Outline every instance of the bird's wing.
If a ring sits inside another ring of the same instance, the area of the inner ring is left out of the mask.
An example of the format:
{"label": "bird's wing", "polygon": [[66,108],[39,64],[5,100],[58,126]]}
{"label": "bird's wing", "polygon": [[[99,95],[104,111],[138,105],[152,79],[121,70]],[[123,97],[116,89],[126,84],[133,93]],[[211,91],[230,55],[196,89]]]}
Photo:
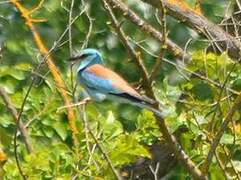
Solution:
{"label": "bird's wing", "polygon": [[130,99],[130,100],[143,101],[148,103],[151,104],[151,100],[149,101],[141,96],[137,91],[133,88],[121,77],[117,74],[111,70],[99,64],[95,64],[87,68],[81,73],[80,78],[81,80],[87,87],[92,88],[101,92],[108,94],[119,96],[123,98]]}

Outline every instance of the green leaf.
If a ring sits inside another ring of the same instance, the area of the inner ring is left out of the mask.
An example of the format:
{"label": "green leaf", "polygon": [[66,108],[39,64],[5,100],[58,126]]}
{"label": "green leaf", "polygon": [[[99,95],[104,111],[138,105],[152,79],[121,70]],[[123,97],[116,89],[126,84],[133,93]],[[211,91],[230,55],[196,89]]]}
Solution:
{"label": "green leaf", "polygon": [[15,125],[15,121],[14,121],[13,117],[7,114],[2,114],[4,115],[0,116],[0,125],[6,128],[10,125],[13,124],[11,125]]}
{"label": "green leaf", "polygon": [[121,165],[132,162],[133,161],[137,158],[136,157],[142,156],[143,157],[149,157],[150,159],[150,155],[148,151],[141,145],[138,142],[132,135],[121,135],[116,141],[113,146],[113,149],[115,149],[115,151],[111,151],[111,152],[110,156],[113,161],[114,163],[115,161],[115,165]]}
{"label": "green leaf", "polygon": [[8,79],[4,78],[4,79],[2,78],[1,77],[0,85],[2,88],[3,86],[5,90],[8,94],[12,94],[14,93],[16,88],[16,84],[18,84],[18,81],[16,79],[10,78],[6,78]]}
{"label": "green leaf", "polygon": [[234,140],[234,139],[233,135],[228,134],[224,134],[221,139],[220,142],[222,144],[233,144]]}
{"label": "green leaf", "polygon": [[0,142],[3,146],[7,147],[11,146],[12,138],[12,134],[8,134],[7,131],[7,130],[4,126],[4,128],[0,126]]}
{"label": "green leaf", "polygon": [[141,115],[138,116],[137,123],[137,131],[132,134],[138,139],[138,141],[144,144],[151,145],[160,135],[159,127],[158,127],[156,123],[156,119],[154,117],[152,112],[145,110],[143,110]]}
{"label": "green leaf", "polygon": [[186,120],[186,115],[187,114],[183,113],[181,114],[177,117],[169,117],[164,120],[167,122],[168,126],[173,134],[180,126],[181,126],[185,124]]}
{"label": "green leaf", "polygon": [[5,172],[11,172],[10,176],[11,178],[15,178],[20,179],[19,172],[16,165],[13,161],[9,160],[11,161],[7,161],[7,162],[4,166],[4,168],[3,168]]}
{"label": "green leaf", "polygon": [[54,133],[54,131],[52,127],[46,126],[42,129],[43,131],[46,136],[46,137],[51,138],[53,137]]}
{"label": "green leaf", "polygon": [[53,125],[53,127],[59,136],[60,136],[63,141],[66,140],[68,133],[68,126],[63,122],[55,122]]}
{"label": "green leaf", "polygon": [[232,88],[238,91],[241,91],[241,78],[238,78],[236,79],[232,82],[233,87],[232,85]]}
{"label": "green leaf", "polygon": [[210,99],[208,100],[212,100],[214,96],[213,93],[213,92],[209,84],[201,82],[198,83],[193,86],[192,91],[197,99],[202,101],[206,100]]}
{"label": "green leaf", "polygon": [[104,118],[101,120],[102,128],[104,129],[103,136],[105,140],[109,139],[108,140],[112,139],[116,137],[122,133],[123,133],[123,129],[121,123],[115,119],[115,117],[112,111],[108,111],[108,115],[107,118],[102,117]]}

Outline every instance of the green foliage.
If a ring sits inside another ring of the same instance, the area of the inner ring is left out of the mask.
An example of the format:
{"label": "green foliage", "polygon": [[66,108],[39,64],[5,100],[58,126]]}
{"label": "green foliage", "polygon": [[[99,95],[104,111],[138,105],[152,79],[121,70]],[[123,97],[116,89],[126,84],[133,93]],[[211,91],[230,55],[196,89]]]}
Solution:
{"label": "green foliage", "polygon": [[[110,155],[111,159],[115,162],[115,164],[120,166],[121,165],[127,164],[132,162],[139,156],[146,157],[150,157],[150,156],[147,150],[141,145],[138,142],[133,135],[121,135],[121,137],[120,135],[115,143],[114,142],[113,149],[118,149],[118,151],[113,151]],[[123,158],[120,158],[121,157]]]}
{"label": "green foliage", "polygon": [[[34,153],[30,155],[25,155],[24,158],[24,163],[22,164],[23,170],[27,175],[29,179],[51,179],[62,178],[66,179],[70,178],[72,173],[73,173],[75,161],[73,154],[73,153],[65,144],[61,143],[57,143],[50,146],[46,148],[40,148]],[[5,179],[21,179],[17,168],[15,162],[10,160],[5,164],[4,169],[6,172],[10,172],[5,175]]]}
{"label": "green foliage", "polygon": [[160,137],[160,132],[152,113],[147,111],[145,111],[141,114],[143,115],[139,115],[137,121],[137,128],[135,132],[133,134],[139,139],[137,140],[143,144],[150,145],[156,142],[157,138]]}

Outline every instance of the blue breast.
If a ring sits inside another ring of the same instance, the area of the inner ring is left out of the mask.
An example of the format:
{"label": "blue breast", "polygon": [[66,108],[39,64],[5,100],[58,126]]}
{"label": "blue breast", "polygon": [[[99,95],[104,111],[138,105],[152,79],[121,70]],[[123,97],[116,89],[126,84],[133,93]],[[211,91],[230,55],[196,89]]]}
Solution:
{"label": "blue breast", "polygon": [[79,71],[78,76],[78,80],[82,85],[94,90],[96,90],[98,91],[106,94],[111,93],[119,93],[119,91],[113,86],[111,81],[107,79],[104,79],[95,75],[88,71],[86,70],[82,70],[84,71]]}
{"label": "blue breast", "polygon": [[111,82],[110,81],[99,77],[85,70],[78,72],[78,81],[83,87],[91,98],[96,101],[103,101],[105,98],[106,100],[106,96],[109,92],[113,91],[113,87]]}

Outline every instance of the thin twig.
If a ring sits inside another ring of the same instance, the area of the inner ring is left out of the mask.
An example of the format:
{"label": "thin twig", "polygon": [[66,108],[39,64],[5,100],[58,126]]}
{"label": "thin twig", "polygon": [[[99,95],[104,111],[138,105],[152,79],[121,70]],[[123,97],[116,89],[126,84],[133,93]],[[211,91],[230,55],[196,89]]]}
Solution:
{"label": "thin twig", "polygon": [[[218,142],[216,142],[217,144],[216,145],[212,144],[206,160],[205,161],[205,162],[203,166],[203,171],[206,175],[207,173],[212,160],[212,158],[218,145],[219,141],[221,139],[222,135],[222,133],[220,139],[218,140],[219,139],[214,140],[213,142],[214,144],[216,140]],[[218,104],[216,105],[214,113],[212,118],[211,121],[212,122],[214,121],[216,114],[216,113],[218,109],[219,102],[221,101],[222,95],[223,92],[228,81],[238,62],[235,62],[232,67],[225,80],[221,88],[221,90],[219,94],[218,100]],[[230,121],[232,120],[232,116],[230,116]],[[226,127],[225,129],[222,130],[225,131]],[[211,130],[210,128],[209,131]],[[221,132],[223,133],[225,132]],[[218,138],[217,136],[216,138]],[[232,110],[232,107],[231,108]],[[213,148],[215,149],[212,149]]]}
{"label": "thin twig", "polygon": [[[183,70],[191,74],[195,77],[200,78],[198,79],[204,80],[219,88],[223,87],[222,86],[222,84],[220,84],[217,82],[207,77],[193,71],[189,69],[183,65],[179,64],[165,58],[163,58],[163,61],[175,67],[178,71],[179,73],[182,69]],[[129,39],[133,41],[135,45],[136,45],[143,50],[148,54],[153,57],[155,58],[159,58],[157,57],[159,56],[151,52],[130,38]],[[229,87],[225,87],[225,90],[227,90],[233,94],[238,95],[239,93],[239,92]]]}
{"label": "thin twig", "polygon": [[68,29],[69,34],[68,32],[69,40],[69,49],[70,57],[72,57],[72,51],[73,53],[72,44],[72,22],[71,24],[72,20],[72,18],[74,3],[76,1],[72,0],[71,1],[71,3],[69,11],[69,18],[68,23],[69,31]]}
{"label": "thin twig", "polygon": [[[14,119],[16,123],[16,127],[17,126],[18,118],[18,113],[16,109],[12,103],[11,100],[5,91],[1,86],[0,88],[0,95],[2,98],[7,108],[11,114]],[[29,153],[32,153],[33,149],[30,138],[21,120],[19,122],[19,129],[23,138],[23,140],[27,149]]]}
{"label": "thin twig", "polygon": [[[57,46],[55,45],[51,48],[53,49],[48,50],[45,46],[43,40],[42,40],[40,35],[37,31],[35,25],[34,27],[33,19],[29,16],[31,11],[31,10],[26,9],[19,1],[15,0],[10,0],[13,5],[18,9],[24,19],[26,24],[30,30],[31,30],[36,44],[39,49],[40,52],[44,58],[43,62],[47,64],[50,71],[53,76],[54,79],[57,86],[57,89],[61,95],[66,105],[69,105],[71,101],[65,87],[64,81],[62,79],[60,73],[58,69],[54,63],[52,57],[50,56],[50,52]],[[72,136],[74,144],[77,145],[78,141],[76,136],[78,133],[77,129],[75,125],[75,115],[73,110],[70,106],[67,110],[67,112],[68,120],[70,128],[72,131]],[[70,27],[66,28],[66,29],[70,29],[68,28]]]}
{"label": "thin twig", "polygon": [[[225,80],[221,88],[220,93],[219,93],[217,102],[218,102],[215,107],[215,109],[211,120],[210,123],[212,125],[214,120],[215,120],[216,114],[218,110],[219,104],[222,98],[223,91],[227,89],[225,88],[230,78],[232,72],[234,71],[237,64],[238,63],[234,63],[226,78],[225,79]],[[211,131],[212,126],[210,126],[209,127],[209,131]],[[207,168],[209,167],[205,165],[205,168]]]}
{"label": "thin twig", "polygon": [[236,0],[236,3],[239,8],[240,11],[241,9],[241,5],[240,0]]}
{"label": "thin twig", "polygon": [[221,160],[221,157],[220,159],[218,155],[215,151],[215,156],[217,160],[217,162],[224,175],[226,179],[229,179],[229,175],[227,173],[223,164]]}
{"label": "thin twig", "polygon": [[14,135],[14,152],[15,158],[19,172],[23,179],[26,180],[27,180],[27,179],[22,170],[19,158],[18,159],[17,146],[18,148],[17,141],[17,133],[19,128],[20,120],[21,117],[23,112],[24,107],[30,92],[33,86],[35,81],[33,80],[28,88],[28,89],[22,103],[18,116],[16,122],[16,126],[17,124],[16,129]]}
{"label": "thin twig", "polygon": [[[126,5],[122,2],[118,0],[108,0],[108,2],[112,5],[113,9],[117,9],[121,11],[126,18],[136,25],[144,32],[150,35],[160,42],[162,41],[162,34],[156,29],[145,21],[132,10]],[[167,39],[166,42],[167,48],[173,55],[179,59],[185,59],[185,62],[190,62],[191,58],[191,56],[185,52],[184,52],[182,48],[169,39]]]}
{"label": "thin twig", "polygon": [[222,148],[225,155],[230,164],[232,169],[233,169],[234,173],[235,174],[237,179],[240,180],[241,178],[240,174],[239,173],[235,167],[235,166],[231,158],[232,158],[232,157],[231,153],[230,156],[224,146],[223,144],[222,147]]}
{"label": "thin twig", "polygon": [[[53,68],[53,72],[52,72],[57,79],[61,81],[61,79],[59,76],[58,71],[53,63],[52,64],[51,57],[49,60],[50,53],[56,48],[58,44],[62,39],[67,32],[69,27],[67,27],[63,34],[60,37],[57,41],[57,43],[54,43],[54,44],[50,50],[48,52],[43,43],[41,39],[31,21],[31,19],[29,19],[29,11],[22,6],[21,4],[14,0],[11,0],[11,3],[15,5],[19,10],[22,14],[26,21],[26,23],[32,31],[35,39],[36,43],[40,49],[41,53],[45,55],[44,56],[42,63],[41,61],[38,66],[32,71],[37,71],[41,66],[43,62],[48,62],[50,67]],[[17,131],[18,127],[20,127],[19,123],[20,121],[21,115],[23,111],[24,106],[35,81],[35,78],[32,78],[32,80],[27,92],[24,98],[24,100],[16,122],[17,126],[14,136],[14,152],[17,165],[19,171],[23,179],[27,179],[26,178],[21,168],[21,165],[18,157],[17,150]],[[82,14],[80,13],[79,15],[74,18],[72,23]],[[61,92],[64,93],[63,89]],[[67,99],[65,99],[67,104]],[[62,94],[65,95],[67,94]]]}
{"label": "thin twig", "polygon": [[110,167],[113,173],[116,178],[116,179],[121,180],[122,180],[122,178],[118,171],[115,168],[112,162],[107,154],[103,148],[101,144],[94,134],[89,126],[88,119],[87,121],[87,116],[82,117],[85,118],[86,126],[86,127],[88,130],[88,131],[95,142],[98,148],[102,154],[104,158]]}
{"label": "thin twig", "polygon": [[217,146],[218,146],[221,139],[224,133],[225,132],[230,121],[232,121],[233,116],[237,109],[240,107],[241,103],[241,92],[235,100],[233,105],[228,112],[225,118],[224,119],[223,123],[222,123],[220,128],[213,141],[210,147],[209,153],[208,154],[207,159],[206,159],[204,164],[207,166],[207,170],[204,171],[208,171],[208,168],[212,160],[212,158],[215,153]]}
{"label": "thin twig", "polygon": [[29,13],[31,14],[35,12],[41,8],[42,8],[43,4],[45,0],[40,0],[36,7],[33,8]]}
{"label": "thin twig", "polygon": [[3,0],[5,1],[1,1],[0,4],[10,3],[10,1],[8,0]]}
{"label": "thin twig", "polygon": [[52,95],[52,98],[51,96],[49,100],[48,98],[48,101],[43,108],[42,107],[40,111],[39,109],[39,112],[30,118],[28,120],[25,124],[24,122],[24,127],[27,128],[33,123],[33,121],[40,117],[42,114],[48,110],[49,110],[49,109],[52,105],[52,101],[53,103],[52,99],[54,98]]}
{"label": "thin twig", "polygon": [[81,48],[82,49],[88,47],[89,40],[92,32],[93,26],[93,21],[92,23],[93,19],[94,18],[90,17],[89,10],[90,9],[86,8],[85,15],[86,15],[89,22],[89,26],[87,34],[85,40],[84,40],[82,45]]}
{"label": "thin twig", "polygon": [[159,180],[158,174],[160,165],[160,162],[157,162],[156,165],[155,170],[151,164],[149,167],[154,177],[154,180]]}
{"label": "thin twig", "polygon": [[[222,84],[220,84],[217,82],[207,77],[200,74],[189,69],[183,65],[179,64],[165,58],[163,58],[163,61],[173,66],[177,69],[178,72],[182,72],[180,71],[183,70],[191,74],[195,77],[208,82],[217,87],[220,88],[222,87]],[[159,56],[151,52],[147,49],[142,46],[130,38],[129,38],[134,44],[151,56],[155,58],[159,58],[157,57]],[[238,95],[239,93],[239,92],[229,87],[225,87],[225,90],[227,90],[233,94]],[[189,80],[188,78],[185,79]]]}
{"label": "thin twig", "polygon": [[[150,78],[151,82],[155,78],[159,71],[161,63],[165,53],[166,49],[167,49],[166,46],[167,33],[166,30],[166,12],[164,4],[160,1],[160,9],[159,7],[160,13],[159,12],[160,16],[160,20],[161,26],[162,37],[160,43],[160,53],[158,59],[157,59],[155,64],[153,68],[151,73],[150,74]],[[158,14],[158,11],[157,12]]]}
{"label": "thin twig", "polygon": [[[113,26],[114,27],[116,31],[119,36],[119,37],[128,51],[130,56],[135,60],[136,64],[141,71],[141,75],[143,80],[143,85],[146,87],[147,87],[151,86],[151,82],[150,84],[148,73],[140,57],[140,54],[135,52],[135,50],[131,46],[129,42],[127,37],[124,32],[119,25],[117,20],[114,15],[112,11],[111,6],[110,7],[106,0],[102,0],[103,3],[105,8],[109,15],[112,22]],[[147,94],[149,96],[154,99],[154,93],[149,91],[146,91]],[[145,90],[149,89],[147,88],[145,88]]]}
{"label": "thin twig", "polygon": [[[113,24],[113,26],[115,29],[117,33],[130,54],[133,58],[142,72],[141,75],[143,79],[143,83],[147,83],[144,87],[146,92],[149,97],[156,101],[156,103],[153,108],[159,109],[159,104],[155,96],[153,89],[151,85],[152,84],[148,77],[149,77],[147,71],[144,71],[145,67],[142,63],[141,59],[140,54],[136,53],[134,49],[130,46],[127,37],[119,25],[112,11],[112,7],[110,5],[110,1],[113,2],[112,0],[102,0],[104,7],[109,15]],[[196,179],[207,179],[206,177],[202,175],[201,171],[198,168],[191,160],[185,152],[184,152],[174,136],[170,134],[170,133],[162,118],[158,116],[155,116],[156,119],[160,129],[164,137],[171,146],[176,158],[183,162],[189,173]],[[118,0],[114,0],[115,2]]]}
{"label": "thin twig", "polygon": [[[68,32],[68,36],[69,48],[69,53],[71,58],[73,55],[72,40],[72,19],[73,9],[75,1],[73,0],[71,0],[71,3],[69,11],[68,10],[69,14],[68,27],[69,27]],[[70,75],[71,81],[71,89],[73,90],[73,94],[72,92],[73,96],[75,94],[74,91],[74,79],[72,65],[71,68],[71,77]]]}
{"label": "thin twig", "polygon": [[173,1],[165,0],[142,0],[142,1],[147,3],[156,8],[159,8],[161,2],[164,4],[167,10],[167,14],[171,16],[184,23],[188,26],[193,29],[198,33],[203,35],[212,37],[218,48],[220,48],[221,52],[226,51],[226,49],[230,57],[231,57],[235,60],[238,60],[240,56],[241,52],[241,42],[240,42],[234,37],[227,33],[221,28],[215,24],[211,22],[203,16],[193,10],[183,3],[182,1],[178,0],[171,0]]}
{"label": "thin twig", "polygon": [[[86,144],[89,155],[88,164],[90,167],[90,163],[92,159],[97,169],[99,170],[100,168],[95,160],[94,156],[93,158],[93,154],[94,152],[96,147],[96,143],[95,142],[92,146],[92,150],[91,147],[91,145],[89,141],[89,133],[88,124],[86,111],[86,107],[87,106],[83,105],[81,110],[82,114],[82,118],[81,118],[83,122],[84,126],[85,134]],[[97,137],[98,140],[102,133],[102,132],[98,133],[97,134],[95,137]],[[83,170],[88,167],[86,166]]]}
{"label": "thin twig", "polygon": [[67,106],[62,106],[56,109],[58,110],[55,112],[59,112],[63,109],[65,109],[70,107],[74,107],[86,104],[88,101],[91,101],[91,98],[90,97],[86,97],[86,98],[79,102],[74,104],[71,104]]}

